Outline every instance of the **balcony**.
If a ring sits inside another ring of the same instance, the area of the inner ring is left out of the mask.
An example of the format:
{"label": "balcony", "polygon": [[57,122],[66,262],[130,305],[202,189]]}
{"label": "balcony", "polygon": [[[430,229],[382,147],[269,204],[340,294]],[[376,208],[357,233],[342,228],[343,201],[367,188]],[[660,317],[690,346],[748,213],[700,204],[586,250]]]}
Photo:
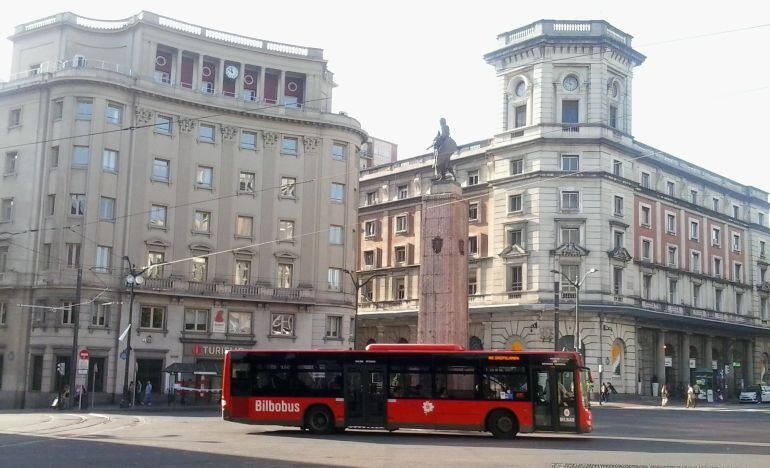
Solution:
{"label": "balcony", "polygon": [[215,297],[267,301],[292,302],[310,302],[315,298],[313,289],[293,288],[281,288],[253,284],[247,285],[240,285],[229,283],[222,283],[200,282],[169,278],[148,278],[142,285],[136,287],[136,291],[154,292],[164,294]]}

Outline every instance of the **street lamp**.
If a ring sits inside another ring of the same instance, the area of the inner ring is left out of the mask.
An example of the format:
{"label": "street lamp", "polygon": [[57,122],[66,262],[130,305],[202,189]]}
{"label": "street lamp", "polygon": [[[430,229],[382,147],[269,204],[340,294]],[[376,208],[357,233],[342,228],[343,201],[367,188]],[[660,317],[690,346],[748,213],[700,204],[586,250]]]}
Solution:
{"label": "street lamp", "polygon": [[577,275],[574,281],[560,271],[553,269],[550,273],[558,274],[562,276],[566,281],[574,287],[576,291],[575,304],[575,330],[573,342],[575,351],[579,352],[581,340],[580,339],[579,316],[579,296],[580,290],[588,276],[598,271],[596,268],[592,268],[583,275],[583,277],[578,280]]}
{"label": "street lamp", "polygon": [[346,269],[341,270],[348,275],[352,282],[355,290],[355,294],[354,298],[355,304],[354,317],[352,327],[353,348],[355,348],[356,342],[357,320],[359,296],[359,291],[376,277],[386,276],[381,273],[374,274],[370,276],[364,281],[360,281],[357,273]]}
{"label": "street lamp", "polygon": [[132,318],[133,314],[133,306],[135,293],[134,290],[135,285],[140,285],[145,281],[142,275],[148,268],[140,270],[135,269],[128,256],[122,257],[129,265],[129,273],[125,279],[130,286],[130,296],[128,318],[128,325],[125,332],[126,336],[125,360],[124,379],[123,397],[119,405],[124,408],[128,407],[131,397],[129,394],[128,380],[129,376],[129,367],[131,348],[131,329],[133,322]]}

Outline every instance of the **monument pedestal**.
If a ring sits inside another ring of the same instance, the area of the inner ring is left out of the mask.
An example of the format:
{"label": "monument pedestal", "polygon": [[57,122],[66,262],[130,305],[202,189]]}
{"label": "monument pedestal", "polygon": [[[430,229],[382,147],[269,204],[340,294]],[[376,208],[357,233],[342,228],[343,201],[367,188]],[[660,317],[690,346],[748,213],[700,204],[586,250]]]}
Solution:
{"label": "monument pedestal", "polygon": [[421,227],[420,297],[418,316],[418,343],[439,343],[456,344],[468,347],[468,270],[467,247],[468,219],[468,202],[463,199],[461,186],[456,181],[440,181],[433,184],[430,195],[422,196]]}

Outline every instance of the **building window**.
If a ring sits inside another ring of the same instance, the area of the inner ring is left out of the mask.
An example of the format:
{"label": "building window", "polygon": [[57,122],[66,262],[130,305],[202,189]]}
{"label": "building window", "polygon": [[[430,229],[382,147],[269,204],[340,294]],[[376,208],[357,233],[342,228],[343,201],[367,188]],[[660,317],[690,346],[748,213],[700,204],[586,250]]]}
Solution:
{"label": "building window", "polygon": [[713,272],[715,277],[720,278],[722,277],[722,262],[720,258],[714,258],[713,261]]}
{"label": "building window", "polygon": [[73,146],[72,165],[74,167],[87,167],[90,159],[89,146]]}
{"label": "building window", "polygon": [[767,267],[763,267],[761,268],[760,269],[760,279],[759,283],[760,285],[766,282]]}
{"label": "building window", "polygon": [[184,331],[203,332],[207,332],[208,318],[209,311],[206,309],[186,309],[184,315],[185,320],[184,323]]}
{"label": "building window", "polygon": [[165,307],[157,306],[143,306],[141,309],[141,316],[140,327],[144,329],[151,329],[160,330],[164,329],[166,308]]}
{"label": "building window", "polygon": [[252,314],[249,312],[240,312],[230,311],[228,314],[228,323],[227,332],[228,334],[243,335],[250,335],[252,332]]}
{"label": "building window", "polygon": [[[165,252],[150,251],[148,254],[148,265],[152,266],[155,265],[159,265],[165,263]],[[146,273],[146,277],[153,279],[158,279],[164,277],[164,270],[163,266],[149,268]]]}
{"label": "building window", "polygon": [[395,217],[395,231],[397,234],[402,233],[406,233],[408,229],[408,220],[407,215],[400,215]]}
{"label": "building window", "polygon": [[291,288],[293,284],[293,265],[286,263],[278,263],[278,288]]}
{"label": "building window", "polygon": [[163,159],[155,158],[153,162],[152,179],[157,181],[168,182],[170,178],[170,161]]}
{"label": "building window", "polygon": [[562,171],[579,171],[579,156],[575,155],[563,155],[561,158],[561,167]]}
{"label": "building window", "polygon": [[525,105],[515,106],[515,115],[514,128],[518,128],[526,126],[527,106]]}
{"label": "building window", "polygon": [[760,253],[759,251],[760,257],[765,257],[766,247],[766,242],[764,241],[759,241]]}
{"label": "building window", "polygon": [[338,183],[332,183],[331,186],[330,197],[331,201],[336,202],[342,203],[344,200],[345,185]]}
{"label": "building window", "polygon": [[737,219],[739,218],[739,210],[740,212],[739,206],[735,205],[733,205],[733,217]]}
{"label": "building window", "polygon": [[255,150],[257,143],[257,134],[253,132],[241,131],[240,143],[240,147],[243,149]]}
{"label": "building window", "polygon": [[469,186],[476,185],[479,183],[479,170],[471,170],[473,171],[468,171],[467,175],[468,179],[467,185]]}
{"label": "building window", "polygon": [[512,246],[516,245],[523,248],[523,237],[521,229],[512,229],[508,231],[508,246]]}
{"label": "building window", "polygon": [[293,314],[275,313],[271,315],[271,335],[280,336],[294,336],[295,332],[294,324],[295,326],[295,318]]}
{"label": "building window", "polygon": [[[201,283],[206,282],[207,278],[208,264],[208,257],[202,256],[196,256],[191,259],[191,264],[192,268],[191,273],[191,280],[195,282],[199,282]],[[193,255],[204,255],[207,253],[199,252],[193,252]]]}
{"label": "building window", "polygon": [[714,307],[715,311],[720,312],[721,312],[722,308],[722,289],[715,289],[715,302]]}
{"label": "building window", "polygon": [[470,222],[474,222],[479,220],[479,202],[475,202],[473,203],[469,203],[469,220]]}
{"label": "building window", "polygon": [[575,100],[562,100],[562,123],[575,124],[579,122],[579,101]]}
{"label": "building window", "polygon": [[214,135],[215,129],[214,125],[203,124],[198,125],[198,141],[209,143],[214,143],[215,139]]}
{"label": "building window", "polygon": [[8,252],[9,248],[7,246],[3,246],[1,247],[0,248],[0,273],[5,273],[7,270],[7,266]]}
{"label": "building window", "polygon": [[43,355],[33,355],[32,358],[31,368],[30,391],[40,391],[42,387],[43,361]]}
{"label": "building window", "polygon": [[732,250],[735,252],[739,252],[742,250],[741,241],[741,236],[738,234],[733,234],[732,237]]}
{"label": "building window", "polygon": [[81,216],[85,214],[86,206],[86,194],[70,194],[71,202],[70,211],[70,215]]}
{"label": "building window", "polygon": [[573,191],[564,191],[561,195],[561,206],[562,210],[575,210],[579,209],[579,192]]}
{"label": "building window", "polygon": [[478,236],[471,236],[469,237],[468,238],[468,254],[472,256],[477,256],[479,253]]}
{"label": "building window", "polygon": [[406,263],[407,258],[406,253],[406,247],[404,246],[396,246],[394,249],[395,264],[401,264]]}
{"label": "building window", "polygon": [[652,244],[650,240],[643,240],[642,243],[642,260],[645,261],[649,262],[652,260],[651,253],[651,246]]}
{"label": "building window", "polygon": [[405,279],[403,278],[395,278],[394,281],[394,300],[405,300],[406,296]]}
{"label": "building window", "polygon": [[561,235],[561,244],[569,244],[580,245],[580,229],[573,227],[564,227],[560,229]]}
{"label": "building window", "polygon": [[290,177],[281,177],[280,194],[281,197],[292,198],[296,198],[296,178]]}
{"label": "building window", "polygon": [[[46,214],[47,216],[51,216],[55,215],[56,207],[56,195],[54,194],[49,194],[48,196],[47,194],[46,209]],[[0,219],[5,220],[4,217],[0,217]]]}
{"label": "building window", "polygon": [[17,170],[18,152],[14,151],[6,153],[4,170],[4,174],[7,175],[15,174]]}
{"label": "building window", "polygon": [[342,291],[342,270],[338,268],[328,268],[328,278],[327,276],[328,283],[328,289],[334,291]]}
{"label": "building window", "polygon": [[77,99],[76,104],[76,119],[81,120],[91,120],[93,103],[91,99]]}
{"label": "building window", "polygon": [[711,241],[713,246],[720,246],[721,244],[721,230],[718,228],[712,228],[712,232]]}
{"label": "building window", "polygon": [[371,192],[367,192],[366,197],[366,204],[369,205],[373,205],[377,203],[377,194],[376,190]]}
{"label": "building window", "polygon": [[767,300],[765,297],[761,297],[760,300],[760,309],[761,319],[765,321],[769,320],[768,319],[768,313]]}
{"label": "building window", "polygon": [[236,219],[236,236],[243,237],[249,237],[249,238],[253,236],[253,217],[247,216],[242,216],[238,215]]}
{"label": "building window", "polygon": [[197,187],[207,189],[211,189],[213,182],[213,168],[204,166],[198,166],[196,173],[196,183]]}
{"label": "building window", "polygon": [[609,125],[613,128],[617,128],[617,107],[614,106],[610,106],[609,111]]}
{"label": "building window", "polygon": [[764,220],[764,213],[758,213],[758,219],[757,223],[760,225],[764,226],[765,225]]}
{"label": "building window", "polygon": [[560,279],[561,283],[560,287],[562,294],[562,298],[569,299],[576,299],[576,287],[565,278],[569,278],[574,282],[578,281],[580,273],[578,265],[562,265],[561,271],[563,275]]}
{"label": "building window", "polygon": [[67,267],[76,267],[80,265],[80,261],[81,245],[78,243],[67,243],[65,245],[67,256]]}
{"label": "building window", "polygon": [[622,162],[618,160],[614,160],[613,163],[613,175],[617,176],[618,177],[622,177]]}
{"label": "building window", "polygon": [[106,122],[114,124],[120,124],[122,121],[123,107],[119,104],[109,102],[106,109]]}
{"label": "building window", "polygon": [[376,234],[376,226],[375,221],[366,221],[365,224],[365,237],[374,237]]}
{"label": "building window", "polygon": [[614,248],[622,248],[624,245],[624,232],[620,231],[614,231]]}
{"label": "building window", "polygon": [[641,208],[640,225],[646,227],[651,227],[651,207],[642,205]]}
{"label": "building window", "polygon": [[677,248],[672,246],[668,246],[667,251],[667,266],[672,267],[677,267],[677,263],[678,258],[677,253]]}
{"label": "building window", "polygon": [[14,198],[5,198],[0,201],[0,222],[10,222],[13,220],[14,208]]}
{"label": "building window", "polygon": [[700,274],[701,272],[701,261],[700,252],[696,252],[695,251],[691,252],[691,260],[690,258],[691,266],[691,270],[693,273]]}
{"label": "building window", "polygon": [[329,243],[332,245],[343,245],[343,230],[342,226],[336,225],[331,225],[329,229]]}
{"label": "building window", "polygon": [[247,285],[250,283],[250,279],[251,261],[247,260],[235,260],[235,285]]}
{"label": "building window", "polygon": [[642,171],[641,176],[641,183],[642,187],[650,189],[650,174]]}
{"label": "building window", "polygon": [[718,212],[719,210],[719,204],[720,200],[717,198],[712,198],[712,206],[713,210]]}
{"label": "building window", "polygon": [[690,221],[690,239],[693,240],[697,241],[699,238],[699,223],[696,221]]}
{"label": "building window", "polygon": [[149,222],[151,227],[157,227],[162,228],[166,227],[167,223],[167,206],[157,205],[152,204],[150,212],[150,218]]}
{"label": "building window", "polygon": [[642,297],[645,299],[650,300],[652,295],[652,275],[643,275],[642,290]]}
{"label": "building window", "polygon": [[7,325],[7,304],[5,303],[0,303],[0,326],[4,326]]}
{"label": "building window", "polygon": [[692,204],[698,204],[698,191],[696,190],[690,190],[690,200]]}
{"label": "building window", "polygon": [[468,295],[474,295],[478,294],[478,269],[474,268],[469,268],[468,273]]}
{"label": "building window", "polygon": [[52,103],[52,108],[51,112],[52,114],[52,118],[54,121],[59,120],[61,120],[63,116],[63,101],[59,99],[60,100],[54,100]]}
{"label": "building window", "polygon": [[670,196],[674,196],[675,192],[675,183],[672,181],[667,181],[666,185],[667,189],[667,194]]}
{"label": "building window", "polygon": [[118,151],[106,149],[103,152],[102,166],[103,170],[111,172],[118,172]]}
{"label": "building window", "polygon": [[692,302],[692,306],[696,308],[699,307],[700,287],[700,285],[694,283],[692,292],[693,292]]}
{"label": "building window", "polygon": [[295,227],[295,222],[291,220],[279,220],[278,227],[278,239],[284,241],[292,241],[294,237]]}
{"label": "building window", "polygon": [[742,265],[739,263],[734,263],[734,273],[733,280],[736,282],[742,282]]}
{"label": "building window", "polygon": [[406,185],[399,185],[397,189],[397,195],[398,199],[404,199],[408,198],[408,186]]}
{"label": "building window", "polygon": [[508,198],[508,213],[515,213],[522,212],[522,195],[510,195]]}
{"label": "building window", "polygon": [[677,301],[678,296],[677,295],[677,291],[678,281],[674,279],[669,279],[668,282],[669,286],[668,291],[668,302],[674,305]]}
{"label": "building window", "polygon": [[342,334],[342,316],[329,315],[326,319],[326,330],[325,335],[327,339],[337,339],[341,338]]}
{"label": "building window", "polygon": [[671,234],[676,234],[676,218],[674,214],[666,214],[666,233]]}
{"label": "building window", "polygon": [[375,256],[374,251],[370,250],[368,251],[364,251],[363,255],[364,261],[364,265],[367,267],[373,267],[374,265]]}
{"label": "building window", "polygon": [[211,213],[206,211],[199,210],[195,210],[194,215],[193,224],[192,228],[194,232],[209,233],[210,229]]}
{"label": "building window", "polygon": [[171,135],[172,131],[172,119],[173,118],[161,115],[157,115],[155,120],[154,129],[155,132],[160,134]]}
{"label": "building window", "polygon": [[110,314],[110,305],[106,304],[95,303],[92,308],[91,326],[96,327],[106,327],[108,323],[108,319]]}
{"label": "building window", "polygon": [[347,150],[347,145],[339,143],[333,143],[332,148],[331,155],[333,160],[344,161]]}
{"label": "building window", "polygon": [[614,196],[614,215],[620,217],[622,217],[624,212],[624,202],[623,197],[619,196]]}
{"label": "building window", "polygon": [[623,283],[623,269],[618,267],[613,267],[613,294],[617,295],[621,295],[623,292],[622,281]]}
{"label": "building window", "polygon": [[248,193],[252,194],[255,193],[255,179],[256,175],[252,172],[239,172],[239,191],[243,193]]}
{"label": "building window", "polygon": [[512,160],[510,163],[510,175],[518,175],[523,173],[523,160],[519,159],[517,160]]}
{"label": "building window", "polygon": [[292,155],[296,156],[298,153],[298,139],[293,137],[283,137],[281,144],[281,154]]}
{"label": "building window", "polygon": [[98,272],[109,272],[111,266],[112,248],[107,246],[97,246],[96,255],[96,264],[94,270]]}
{"label": "building window", "polygon": [[50,148],[49,157],[49,164],[51,168],[55,168],[58,167],[59,161],[59,146],[57,145],[58,146],[53,146]]}

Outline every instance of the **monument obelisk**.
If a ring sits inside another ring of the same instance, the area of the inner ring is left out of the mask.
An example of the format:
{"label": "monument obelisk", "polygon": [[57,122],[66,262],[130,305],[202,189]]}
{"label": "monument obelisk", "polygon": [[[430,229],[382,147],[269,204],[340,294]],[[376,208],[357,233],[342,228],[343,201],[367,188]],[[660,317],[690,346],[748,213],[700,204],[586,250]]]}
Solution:
{"label": "monument obelisk", "polygon": [[449,129],[442,117],[441,130],[434,140],[434,164],[435,174],[430,193],[422,197],[421,220],[420,295],[417,330],[418,343],[450,343],[468,347],[468,263],[466,252],[468,225],[468,203],[462,197],[462,190],[449,164],[450,156],[457,151],[457,146],[449,135]]}

